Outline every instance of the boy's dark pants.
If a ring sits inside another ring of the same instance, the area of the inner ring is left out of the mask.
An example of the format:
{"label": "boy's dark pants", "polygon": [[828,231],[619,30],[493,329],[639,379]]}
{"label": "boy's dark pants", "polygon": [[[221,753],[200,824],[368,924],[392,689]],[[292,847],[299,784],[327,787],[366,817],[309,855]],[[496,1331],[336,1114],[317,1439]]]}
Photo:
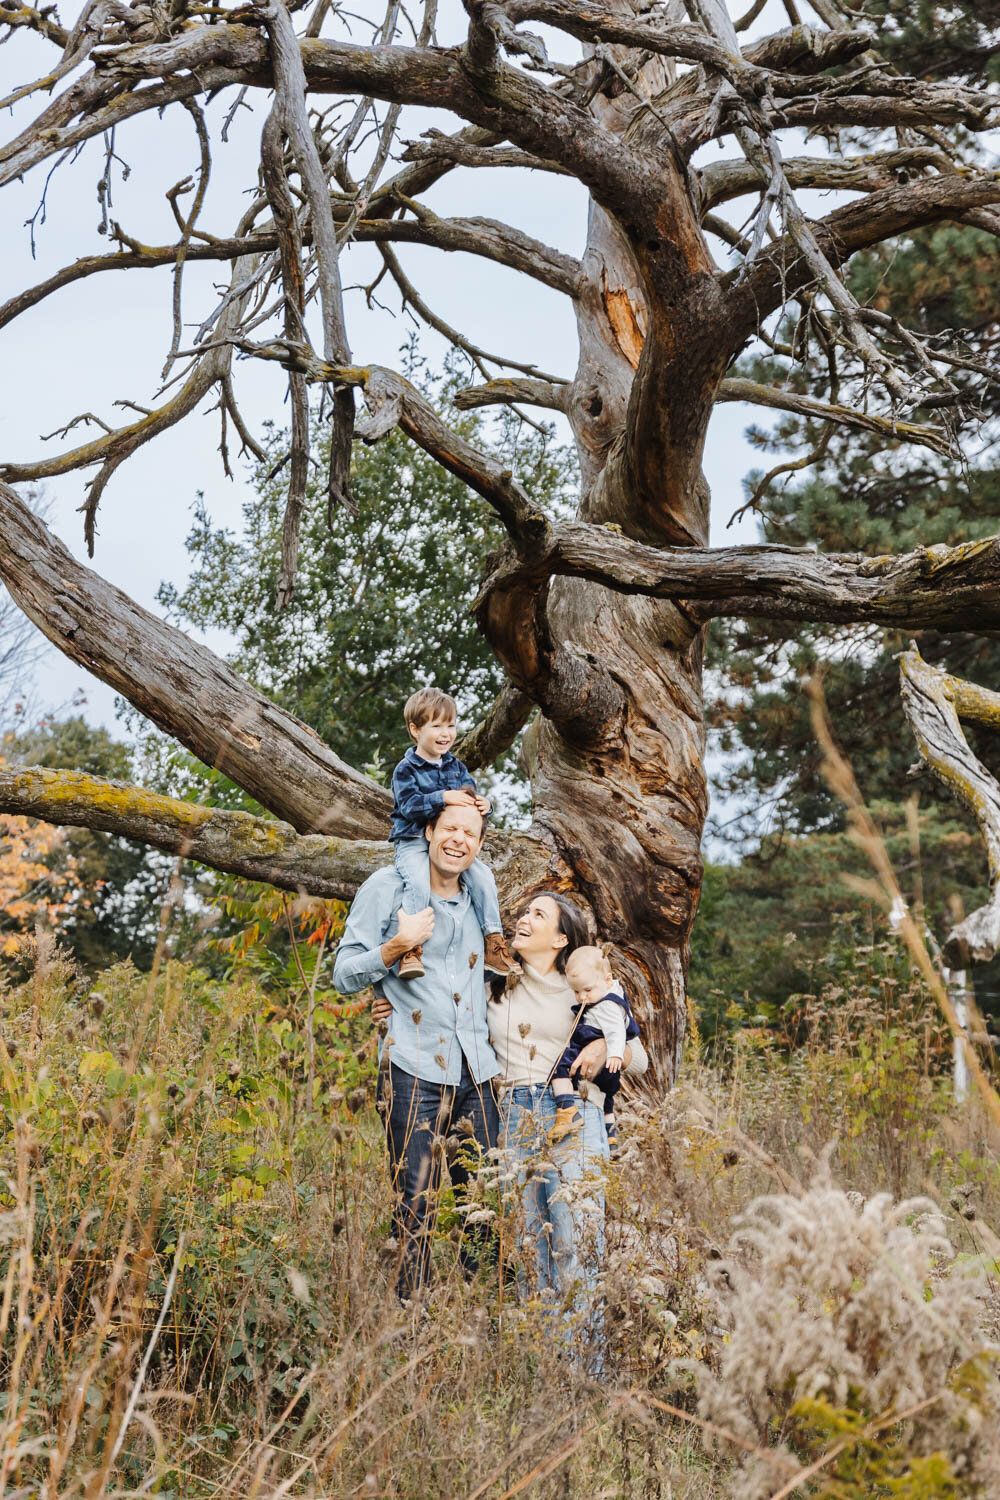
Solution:
{"label": "boy's dark pants", "polygon": [[[378,1106],[385,1123],[394,1195],[394,1221],[401,1254],[396,1290],[400,1298],[410,1298],[424,1287],[430,1270],[431,1241],[437,1209],[443,1159],[447,1156],[451,1181],[459,1205],[484,1154],[497,1146],[499,1123],[493,1082],[475,1083],[463,1055],[461,1079],[456,1087],[421,1080],[393,1065],[379,1072]],[[463,1235],[459,1258],[468,1275],[475,1273],[493,1238],[488,1226],[475,1225]]]}

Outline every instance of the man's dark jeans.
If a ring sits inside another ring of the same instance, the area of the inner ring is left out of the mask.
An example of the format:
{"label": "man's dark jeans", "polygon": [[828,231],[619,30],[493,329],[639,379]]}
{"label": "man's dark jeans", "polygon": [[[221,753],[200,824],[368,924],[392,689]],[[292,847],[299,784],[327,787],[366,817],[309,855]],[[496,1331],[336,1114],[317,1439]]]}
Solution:
{"label": "man's dark jeans", "polygon": [[[378,1101],[386,1129],[395,1201],[394,1217],[401,1258],[396,1290],[402,1299],[418,1293],[428,1279],[432,1236],[440,1189],[442,1161],[447,1157],[451,1181],[459,1207],[484,1153],[496,1147],[498,1136],[498,1113],[492,1080],[476,1084],[463,1055],[461,1079],[456,1087],[421,1080],[391,1064],[379,1074]],[[477,1270],[489,1237],[478,1224],[464,1234],[460,1251],[461,1262],[469,1275]]]}

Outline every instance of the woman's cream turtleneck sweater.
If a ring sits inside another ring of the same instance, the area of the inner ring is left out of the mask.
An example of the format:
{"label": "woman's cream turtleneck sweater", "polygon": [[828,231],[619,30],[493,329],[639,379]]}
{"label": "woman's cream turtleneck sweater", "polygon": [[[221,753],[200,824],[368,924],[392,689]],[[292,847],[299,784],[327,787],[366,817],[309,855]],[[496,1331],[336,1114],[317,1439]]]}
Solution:
{"label": "woman's cream turtleneck sweater", "polygon": [[[500,1083],[505,1087],[546,1083],[569,1041],[575,1025],[573,1010],[575,998],[566,978],[555,969],[546,974],[539,973],[522,960],[522,976],[495,1001],[489,1001],[487,1009],[490,1038],[501,1068]],[[632,1058],[627,1071],[632,1076],[643,1075],[648,1065],[648,1058],[641,1041],[631,1041]],[[590,1095],[603,1111],[603,1094],[590,1082]]]}

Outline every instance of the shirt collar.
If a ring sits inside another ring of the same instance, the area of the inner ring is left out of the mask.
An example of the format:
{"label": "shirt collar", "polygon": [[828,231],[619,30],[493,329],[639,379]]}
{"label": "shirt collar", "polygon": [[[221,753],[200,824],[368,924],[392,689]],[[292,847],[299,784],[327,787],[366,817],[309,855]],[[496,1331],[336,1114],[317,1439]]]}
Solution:
{"label": "shirt collar", "polygon": [[429,765],[432,766],[444,766],[453,761],[455,758],[451,751],[446,752],[440,761],[429,761],[419,755],[415,747],[411,746],[404,758],[419,766]]}

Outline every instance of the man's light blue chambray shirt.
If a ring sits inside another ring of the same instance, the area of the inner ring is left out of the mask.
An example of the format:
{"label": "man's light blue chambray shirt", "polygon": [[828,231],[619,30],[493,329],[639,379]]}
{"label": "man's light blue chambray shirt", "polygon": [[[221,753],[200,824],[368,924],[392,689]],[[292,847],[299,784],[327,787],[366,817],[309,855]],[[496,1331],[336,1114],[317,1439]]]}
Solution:
{"label": "man's light blue chambray shirt", "polygon": [[369,877],[356,894],[337,952],[334,969],[334,986],[342,993],[354,993],[372,984],[385,994],[393,1007],[388,1036],[380,1042],[380,1059],[387,1048],[391,1063],[413,1076],[437,1084],[455,1086],[460,1082],[463,1052],[475,1083],[482,1083],[499,1073],[499,1065],[488,1037],[482,932],[464,883],[455,901],[431,896],[435,919],[433,935],[423,946],[424,977],[403,981],[382,962],[380,947],[396,930],[396,915],[402,903],[403,884],[394,868],[388,866]]}

